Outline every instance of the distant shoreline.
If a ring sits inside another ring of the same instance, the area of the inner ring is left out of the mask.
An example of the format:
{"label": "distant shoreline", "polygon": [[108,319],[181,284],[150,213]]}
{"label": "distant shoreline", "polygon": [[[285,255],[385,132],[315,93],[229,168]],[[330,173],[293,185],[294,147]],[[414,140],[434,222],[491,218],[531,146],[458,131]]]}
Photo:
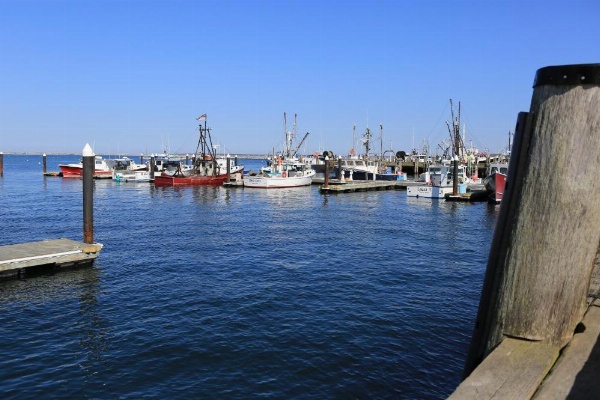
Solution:
{"label": "distant shoreline", "polygon": [[[32,152],[10,152],[2,151],[0,154],[9,155],[37,156],[41,157],[45,154],[47,156],[81,156],[81,154],[71,153],[60,153],[48,152],[44,153]],[[236,154],[234,155],[230,155],[231,158],[256,159],[265,159],[269,156],[265,154]],[[149,158],[154,154],[122,154],[118,155],[108,154],[97,154],[106,157],[116,157],[114,158],[123,157],[140,157]],[[181,154],[174,154],[175,156],[184,157],[187,155]],[[155,153],[154,156],[159,155],[159,153]]]}

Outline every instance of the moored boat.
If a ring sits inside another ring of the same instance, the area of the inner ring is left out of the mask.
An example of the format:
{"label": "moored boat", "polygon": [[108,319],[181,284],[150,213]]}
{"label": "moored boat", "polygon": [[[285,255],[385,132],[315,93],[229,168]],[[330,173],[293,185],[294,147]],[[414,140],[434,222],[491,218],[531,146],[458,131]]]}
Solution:
{"label": "moored boat", "polygon": [[268,168],[261,170],[260,174],[252,175],[246,175],[243,179],[244,187],[269,189],[272,188],[287,188],[305,186],[311,185],[314,176],[317,173],[308,166],[294,158],[286,158],[285,160],[280,157],[277,164],[274,168]]}
{"label": "moored boat", "polygon": [[[194,186],[198,185],[213,186],[218,186],[223,185],[227,178],[227,172],[226,159],[221,164],[215,153],[215,147],[213,146],[210,131],[212,129],[206,127],[206,113],[196,119],[200,121],[204,121],[204,126],[199,123],[199,138],[196,152],[192,160],[193,163],[190,169],[183,163],[179,163],[176,167],[174,171],[163,172],[155,176],[154,183],[158,186]],[[238,165],[234,172],[243,173],[244,167]],[[230,174],[234,173],[230,165]]]}
{"label": "moored boat", "polygon": [[[107,161],[100,156],[95,156],[95,165],[93,174],[94,178],[104,178],[108,179],[112,178],[112,168]],[[63,177],[71,178],[72,177],[77,178],[81,178],[83,173],[83,163],[81,160],[79,163],[59,164],[60,169]]]}
{"label": "moored boat", "polygon": [[508,163],[494,163],[489,165],[489,173],[483,181],[485,187],[488,194],[488,198],[493,202],[500,203],[502,199],[505,190],[507,174],[508,174]]}
{"label": "moored boat", "polygon": [[428,168],[426,175],[429,179],[427,180],[425,185],[413,185],[407,186],[407,197],[417,197],[441,199],[453,193],[453,186],[450,169],[449,165],[433,165]]}
{"label": "moored boat", "polygon": [[294,125],[292,131],[288,132],[286,125],[286,115],[284,112],[284,118],[285,148],[282,154],[272,157],[269,161],[269,165],[262,168],[258,174],[249,174],[243,177],[244,187],[268,189],[277,188],[288,188],[306,186],[311,185],[313,178],[317,172],[308,164],[300,160],[295,155],[308,135],[308,131],[297,146],[293,147],[293,140],[296,135],[296,120],[294,120]]}

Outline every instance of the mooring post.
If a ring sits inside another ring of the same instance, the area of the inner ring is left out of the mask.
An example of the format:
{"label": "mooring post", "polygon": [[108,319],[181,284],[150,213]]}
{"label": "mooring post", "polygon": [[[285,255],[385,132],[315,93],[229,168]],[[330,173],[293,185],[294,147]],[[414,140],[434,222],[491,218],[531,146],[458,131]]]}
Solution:
{"label": "mooring post", "polygon": [[324,183],[323,188],[328,189],[329,187],[329,157],[327,156],[324,157],[325,164],[325,168]]}
{"label": "mooring post", "polygon": [[226,182],[229,183],[230,183],[230,176],[231,170],[230,166],[231,158],[229,154],[227,154],[226,163]]}
{"label": "mooring post", "polygon": [[338,158],[338,178],[340,182],[343,182],[344,180],[344,173],[342,167],[342,158],[340,155]]}
{"label": "mooring post", "polygon": [[600,191],[600,183],[595,177],[595,172],[600,170],[600,112],[600,64],[586,64],[547,67],[537,70],[529,113],[520,113],[512,152],[509,167],[509,174],[492,243],[474,332],[465,368],[465,378],[506,337],[541,342],[561,347],[569,342],[586,309],[586,299],[595,258],[600,240],[600,203],[595,195]]}
{"label": "mooring post", "polygon": [[154,180],[155,176],[155,158],[154,154],[152,154],[150,160],[149,171],[151,180]]}
{"label": "mooring post", "polygon": [[0,152],[0,177],[3,176],[3,152]]}
{"label": "mooring post", "polygon": [[144,164],[144,155],[142,152],[140,155],[139,161],[140,159],[140,164]]}
{"label": "mooring post", "polygon": [[42,159],[43,158],[42,162],[43,168],[43,174],[45,175],[47,171],[47,162],[46,157],[47,159],[46,153],[43,153]]}
{"label": "mooring post", "polygon": [[84,243],[89,244],[94,244],[93,219],[93,177],[95,165],[95,156],[89,144],[86,144],[82,152],[83,160],[83,229]]}
{"label": "mooring post", "polygon": [[234,166],[238,166],[238,155],[236,155],[234,159]]}
{"label": "mooring post", "polygon": [[458,195],[458,165],[459,159],[458,155],[455,154],[453,158],[453,195],[456,196]]}

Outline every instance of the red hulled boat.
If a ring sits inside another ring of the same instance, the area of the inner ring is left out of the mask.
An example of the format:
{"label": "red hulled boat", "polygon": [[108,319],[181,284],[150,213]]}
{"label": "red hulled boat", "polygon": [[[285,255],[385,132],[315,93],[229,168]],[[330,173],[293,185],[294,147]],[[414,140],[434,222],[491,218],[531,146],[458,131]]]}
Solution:
{"label": "red hulled boat", "polygon": [[[204,121],[204,126],[199,125],[199,140],[195,155],[192,160],[193,166],[191,170],[183,171],[181,164],[174,173],[169,174],[165,173],[155,176],[154,180],[155,186],[175,186],[179,185],[184,186],[200,185],[209,186],[221,186],[227,180],[227,169],[226,164],[217,159],[215,148],[212,144],[210,129],[206,127],[206,113],[196,119],[200,121]],[[243,173],[244,166],[230,166],[230,174],[237,173]]]}
{"label": "red hulled boat", "polygon": [[[105,178],[109,179],[112,178],[112,169],[110,165],[100,156],[95,156],[94,178]],[[83,163],[80,161],[79,163],[63,164],[59,164],[60,169],[63,177],[68,177],[81,178],[83,173]]]}

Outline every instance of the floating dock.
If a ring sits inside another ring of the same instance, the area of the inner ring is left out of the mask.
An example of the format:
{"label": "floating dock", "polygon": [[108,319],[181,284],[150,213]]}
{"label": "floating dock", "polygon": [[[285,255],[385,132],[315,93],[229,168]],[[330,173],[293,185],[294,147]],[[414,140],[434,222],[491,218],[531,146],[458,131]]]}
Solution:
{"label": "floating dock", "polygon": [[33,268],[38,268],[42,267],[51,268],[60,268],[91,263],[96,259],[99,253],[102,248],[102,244],[87,244],[63,238],[28,243],[0,246],[0,278],[9,278],[22,276],[26,270]]}
{"label": "floating dock", "polygon": [[350,181],[342,182],[332,179],[326,188],[324,184],[318,188],[321,193],[344,193],[366,191],[397,190],[406,190],[407,185],[424,185],[424,183],[418,183],[406,181]]}

